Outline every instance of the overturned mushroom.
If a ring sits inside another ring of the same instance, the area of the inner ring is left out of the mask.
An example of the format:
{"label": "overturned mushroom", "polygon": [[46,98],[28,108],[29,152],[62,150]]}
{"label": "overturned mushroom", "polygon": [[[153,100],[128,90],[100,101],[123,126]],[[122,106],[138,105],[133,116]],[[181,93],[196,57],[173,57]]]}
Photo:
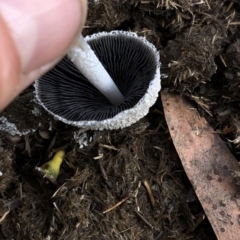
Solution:
{"label": "overturned mushroom", "polygon": [[160,71],[159,54],[154,46],[143,37],[139,37],[134,33],[119,31],[115,31],[108,33],[104,32],[86,37],[86,43],[81,36],[78,43],[69,53],[57,66],[35,82],[36,96],[42,106],[59,120],[71,125],[93,129],[114,129],[123,128],[129,126],[137,121],[148,113],[149,109],[157,99],[160,88]]}
{"label": "overturned mushroom", "polygon": [[63,161],[63,159],[65,155],[65,151],[63,150],[59,150],[59,151],[55,153],[54,157],[49,161],[45,163],[41,166],[34,169],[34,172],[40,176],[49,180],[54,184],[56,184],[56,181],[60,172],[60,167]]}

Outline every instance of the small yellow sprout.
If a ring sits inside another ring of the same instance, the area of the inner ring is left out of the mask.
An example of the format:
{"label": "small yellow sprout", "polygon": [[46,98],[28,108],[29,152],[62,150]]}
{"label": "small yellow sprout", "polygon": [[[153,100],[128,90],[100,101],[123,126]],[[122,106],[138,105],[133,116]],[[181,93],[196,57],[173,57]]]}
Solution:
{"label": "small yellow sprout", "polygon": [[56,181],[60,171],[60,167],[63,161],[64,155],[65,155],[65,151],[61,150],[57,152],[56,152],[53,158],[49,161],[43,164],[42,166],[34,168],[37,170],[37,171],[43,174],[44,174],[43,177],[48,179],[54,183],[56,183]]}

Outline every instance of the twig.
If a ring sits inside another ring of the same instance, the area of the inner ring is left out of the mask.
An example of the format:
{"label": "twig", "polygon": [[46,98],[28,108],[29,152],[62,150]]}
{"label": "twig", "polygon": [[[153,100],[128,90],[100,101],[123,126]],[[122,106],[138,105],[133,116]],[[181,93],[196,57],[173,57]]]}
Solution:
{"label": "twig", "polygon": [[119,232],[121,234],[126,232],[127,231],[131,230],[134,226],[133,226],[131,227],[130,227],[124,230]]}
{"label": "twig", "polygon": [[143,180],[143,183],[149,196],[151,203],[154,208],[155,205],[155,199],[150,186],[147,181],[148,180]]}
{"label": "twig", "polygon": [[204,0],[209,10],[211,10],[210,4],[209,4],[208,0]]}
{"label": "twig", "polygon": [[102,162],[103,156],[104,156],[101,148],[99,148],[98,153],[99,155],[93,159],[98,160],[99,165],[101,173],[102,173],[103,178],[109,189],[112,189],[112,185],[110,181],[109,183],[108,177],[105,170],[103,166],[103,160]]}
{"label": "twig", "polygon": [[3,222],[6,217],[10,212],[11,211],[19,206],[21,202],[21,199],[14,199],[16,200],[12,200],[7,203],[5,207],[9,209],[3,214],[3,215],[0,219],[0,224]]}
{"label": "twig", "polygon": [[103,166],[103,162],[102,159],[99,159],[98,161],[101,173],[102,173],[103,178],[109,189],[112,189],[112,185],[108,178],[108,177],[105,170]]}
{"label": "twig", "polygon": [[24,137],[25,143],[25,151],[27,152],[29,157],[31,157],[31,149],[29,141],[29,135],[25,135]]}
{"label": "twig", "polygon": [[195,221],[195,225],[193,227],[189,227],[186,231],[185,233],[188,234],[191,232],[193,232],[205,218],[205,214],[201,213],[198,217],[196,223]]}
{"label": "twig", "polygon": [[224,66],[227,67],[227,65],[221,53],[219,56]]}
{"label": "twig", "polygon": [[51,220],[50,221],[52,222],[50,222],[46,237],[45,236],[44,240],[50,240],[53,232],[54,230],[55,219],[54,212],[55,214],[55,209],[53,209],[51,216]]}
{"label": "twig", "polygon": [[59,214],[62,215],[62,214],[56,203],[57,202],[53,202],[53,205]]}
{"label": "twig", "polygon": [[153,228],[152,224],[147,221],[143,216],[144,215],[139,214],[141,213],[135,210],[135,213],[143,220],[146,225],[148,225],[152,230]]}
{"label": "twig", "polygon": [[128,196],[124,198],[113,206],[104,211],[103,213],[107,213],[113,210],[126,201],[130,196]]}
{"label": "twig", "polygon": [[65,186],[67,182],[66,182],[58,188],[52,196],[51,198],[54,198],[60,190],[62,190],[64,186]]}
{"label": "twig", "polygon": [[230,3],[225,11],[226,14],[228,12],[228,10],[229,12],[232,7],[234,3],[235,2],[230,2]]}
{"label": "twig", "polygon": [[134,193],[135,203],[137,207],[137,211],[140,211],[140,206],[139,208],[137,197],[139,190],[141,186],[141,181],[139,181],[138,186]]}
{"label": "twig", "polygon": [[50,152],[54,145],[56,141],[57,133],[55,133],[52,139],[51,140],[51,141],[48,147],[46,152],[46,156],[47,156],[49,152]]}
{"label": "twig", "polygon": [[230,23],[228,24],[230,25],[240,25],[240,22],[232,22]]}
{"label": "twig", "polygon": [[157,146],[154,146],[152,147],[161,151],[165,150],[164,149]]}
{"label": "twig", "polygon": [[117,150],[115,151],[119,150],[115,147],[110,145],[100,144],[98,145],[101,147],[106,148],[112,150]]}
{"label": "twig", "polygon": [[98,156],[92,158],[95,160],[98,160],[103,158],[103,156],[104,156],[101,148],[99,148],[98,151]]}
{"label": "twig", "polygon": [[103,154],[99,154],[98,156],[92,158],[95,160],[98,160],[103,158]]}
{"label": "twig", "polygon": [[204,213],[201,213],[197,219],[197,221],[196,222],[193,230],[197,228],[200,224],[201,223],[202,223],[205,218],[206,218]]}
{"label": "twig", "polygon": [[6,211],[0,219],[0,223],[2,223],[6,217],[10,212],[10,210]]}

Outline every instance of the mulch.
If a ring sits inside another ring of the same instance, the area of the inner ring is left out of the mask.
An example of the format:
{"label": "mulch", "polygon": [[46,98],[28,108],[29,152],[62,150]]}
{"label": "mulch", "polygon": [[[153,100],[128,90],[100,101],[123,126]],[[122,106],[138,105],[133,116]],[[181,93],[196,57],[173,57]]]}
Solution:
{"label": "mulch", "polygon": [[[211,227],[212,220],[201,201],[201,195],[196,189],[201,179],[192,183],[172,134],[168,127],[164,112],[166,108],[160,97],[145,118],[125,129],[110,131],[92,131],[79,129],[56,121],[34,102],[33,87],[29,87],[1,114],[17,127],[20,134],[29,131],[27,135],[15,134],[0,130],[0,225],[0,239],[176,239],[180,240],[193,239],[218,239],[222,232],[216,234],[215,226]],[[236,167],[239,159],[240,135],[239,93],[240,69],[240,5],[238,1],[206,0],[171,0],[167,1],[149,0],[124,0],[120,1],[101,0],[89,2],[89,14],[83,36],[102,31],[120,30],[133,31],[145,37],[157,47],[161,56],[162,91],[167,94],[175,94],[181,98],[188,99],[201,118],[206,119],[212,132],[219,136],[236,162]],[[36,175],[34,168],[48,161],[59,149],[65,149],[66,154],[56,185]],[[235,169],[230,170],[235,170],[228,180],[239,186],[240,173]],[[224,198],[220,205],[221,210],[229,199]],[[229,221],[229,216],[223,216],[222,222]],[[238,200],[238,192],[233,196]]]}

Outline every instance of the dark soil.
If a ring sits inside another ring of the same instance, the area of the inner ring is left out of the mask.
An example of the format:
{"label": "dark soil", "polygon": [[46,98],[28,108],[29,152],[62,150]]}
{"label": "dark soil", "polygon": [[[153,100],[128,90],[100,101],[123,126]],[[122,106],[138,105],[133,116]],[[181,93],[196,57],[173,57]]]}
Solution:
{"label": "dark soil", "polygon": [[[160,99],[151,109],[147,116],[129,128],[113,131],[88,131],[75,128],[56,121],[34,102],[33,89],[31,86],[17,98],[0,116],[0,183],[0,239],[153,239],[217,239],[187,178],[173,144],[166,124]],[[99,0],[99,2],[89,1],[89,14],[84,33],[86,35],[102,31],[119,30],[130,30],[144,36],[160,50],[161,56],[162,90],[176,92],[193,100],[201,115],[205,116],[216,132],[224,139],[235,156],[239,160],[240,130],[239,94],[240,68],[240,6],[238,1],[208,0],[172,0],[168,1],[146,0],[127,0],[121,1]],[[58,149],[65,149],[66,156],[56,185],[38,177],[33,168],[47,161]],[[15,124],[18,130],[10,132],[1,116],[7,117],[8,121]],[[115,204],[123,202],[118,206],[112,209]],[[146,189],[152,189],[152,196]]]}

